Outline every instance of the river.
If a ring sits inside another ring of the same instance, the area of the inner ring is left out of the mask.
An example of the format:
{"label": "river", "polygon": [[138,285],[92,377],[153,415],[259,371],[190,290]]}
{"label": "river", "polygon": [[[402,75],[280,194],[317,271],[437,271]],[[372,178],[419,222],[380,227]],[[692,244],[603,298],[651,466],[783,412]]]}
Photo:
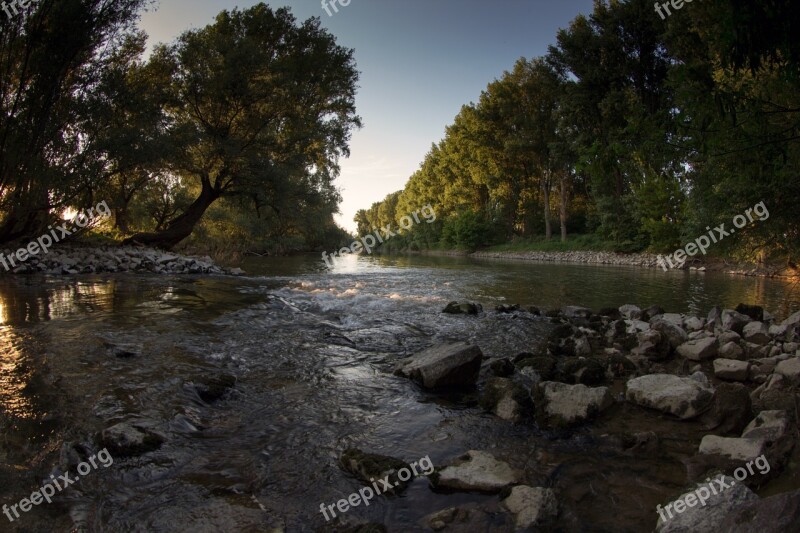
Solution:
{"label": "river", "polygon": [[[714,304],[732,308],[741,302],[760,304],[781,319],[800,308],[800,294],[787,282],[710,273],[436,257],[351,257],[330,271],[317,256],[245,260],[246,277],[142,276],[7,277],[0,280],[1,403],[0,503],[14,504],[48,479],[53,462],[69,448],[90,448],[96,434],[117,422],[134,422],[164,437],[161,448],[136,458],[116,458],[113,466],[89,473],[51,504],[38,506],[6,526],[18,531],[271,531],[312,531],[327,526],[319,508],[356,492],[361,484],[341,471],[336,460],[347,446],[413,461],[428,456],[438,465],[471,449],[486,450],[524,471],[528,484],[558,489],[564,527],[613,531],[641,531],[655,526],[656,508],[686,483],[680,460],[696,451],[697,435],[684,424],[620,406],[616,419],[564,435],[538,431],[532,424],[514,425],[480,411],[476,392],[432,394],[391,373],[396,360],[442,340],[466,340],[479,344],[487,358],[506,357],[539,348],[550,325],[528,313],[498,314],[491,309],[501,303],[552,308],[570,304],[598,308],[625,304],[662,305],[667,311],[705,315]],[[425,479],[416,479],[402,496],[377,499],[348,513],[348,518],[380,521],[391,531],[427,531],[418,524],[423,516],[461,503],[497,501],[497,495],[432,493]],[[646,459],[619,451],[617,435],[648,428],[657,421],[669,436],[668,451]],[[203,401],[195,385],[220,376],[236,379],[232,392],[216,402]],[[477,317],[443,315],[440,310],[452,299],[481,302],[487,312]]]}

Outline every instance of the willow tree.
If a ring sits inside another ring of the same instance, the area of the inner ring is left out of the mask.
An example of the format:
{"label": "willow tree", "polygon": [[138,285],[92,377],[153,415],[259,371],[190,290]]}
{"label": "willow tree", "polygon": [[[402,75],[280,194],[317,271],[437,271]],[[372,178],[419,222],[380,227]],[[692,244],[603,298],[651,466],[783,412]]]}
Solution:
{"label": "willow tree", "polygon": [[[170,248],[188,237],[209,206],[222,197],[244,197],[255,211],[264,208],[279,210],[303,204],[303,193],[310,198],[337,196],[333,181],[338,173],[338,158],[349,155],[348,144],[352,128],[360,126],[354,103],[358,75],[351,50],[338,46],[333,36],[320,27],[319,19],[313,18],[299,24],[286,8],[273,10],[261,2],[247,10],[222,11],[208,27],[184,33],[173,45],[158,47],[151,60],[171,69],[170,86],[173,97],[167,111],[173,118],[173,144],[180,147],[171,165],[173,172],[189,185],[193,184],[199,192],[193,202],[161,231],[135,234],[127,241]],[[293,190],[292,202],[287,202],[280,191]]]}

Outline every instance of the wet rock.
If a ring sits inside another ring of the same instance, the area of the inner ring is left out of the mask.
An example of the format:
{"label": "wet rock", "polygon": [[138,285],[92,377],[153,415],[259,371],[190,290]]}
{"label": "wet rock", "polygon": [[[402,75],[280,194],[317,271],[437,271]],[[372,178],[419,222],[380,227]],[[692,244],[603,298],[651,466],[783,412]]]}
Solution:
{"label": "wet rock", "polygon": [[800,522],[800,489],[755,501],[747,501],[731,510],[716,528],[717,531],[724,531],[730,533],[749,533],[753,532],[766,533],[784,533],[790,531],[796,531],[797,526]]}
{"label": "wet rock", "polygon": [[[708,483],[703,482],[697,485],[671,502],[658,509],[659,517],[655,532],[660,533],[682,533],[698,531],[725,531],[718,528],[718,524],[724,520],[728,515],[745,504],[758,501],[758,497],[748,488],[744,484],[738,483],[732,478],[727,476],[721,476],[710,481],[717,490],[715,495],[708,487]],[[705,505],[700,505],[697,495],[711,493],[709,497],[704,499]],[[703,487],[707,490],[698,493]],[[719,487],[721,483],[725,488]]]}
{"label": "wet rock", "polygon": [[476,315],[483,311],[481,304],[466,302],[458,302],[454,301],[447,304],[447,305],[442,312],[449,314],[457,314]]}
{"label": "wet rock", "polygon": [[800,357],[793,357],[780,362],[776,365],[775,372],[783,376],[792,384],[796,386],[800,386]]}
{"label": "wet rock", "polygon": [[516,368],[509,358],[503,358],[502,359],[494,360],[490,365],[490,369],[493,375],[500,377],[507,377],[511,376],[516,372]]}
{"label": "wet rock", "polygon": [[606,368],[599,360],[584,358],[566,360],[560,375],[562,381],[572,384],[597,385],[603,383],[606,379],[605,374]]}
{"label": "wet rock", "polygon": [[619,314],[626,319],[641,319],[642,315],[642,310],[638,307],[634,305],[629,304],[619,307]]}
{"label": "wet rock", "polygon": [[733,331],[737,333],[742,334],[744,326],[753,320],[748,316],[735,311],[733,310],[727,309],[722,312],[722,325],[723,329]]}
{"label": "wet rock", "polygon": [[449,465],[439,469],[429,476],[434,488],[441,489],[476,491],[492,493],[499,493],[503,488],[520,483],[522,477],[522,473],[511,468],[507,463],[498,460],[490,454],[484,451],[470,450]]}
{"label": "wet rock", "polygon": [[651,329],[652,329],[662,334],[667,340],[672,348],[675,349],[689,340],[686,331],[680,326],[662,319],[661,318],[657,318],[650,321]]}
{"label": "wet rock", "polygon": [[407,377],[430,389],[454,387],[471,387],[476,383],[480,369],[483,355],[478,346],[461,342],[440,345],[432,347],[402,361],[396,367],[395,374],[400,376]]}
{"label": "wet rock", "polygon": [[721,346],[718,352],[719,357],[724,359],[735,360],[742,360],[746,357],[744,351],[737,342],[731,341]]}
{"label": "wet rock", "polygon": [[534,403],[536,407],[537,419],[541,425],[552,427],[564,427],[588,420],[613,405],[613,399],[607,387],[590,388],[583,385],[571,385],[555,382],[541,382],[534,391]]}
{"label": "wet rock", "polygon": [[687,317],[684,321],[684,328],[689,332],[694,332],[703,330],[705,326],[705,322],[702,318],[694,317]]}
{"label": "wet rock", "polygon": [[693,340],[690,340],[684,343],[677,348],[678,354],[687,359],[694,361],[702,361],[714,358],[718,352],[717,340],[712,337]]}
{"label": "wet rock", "polygon": [[542,356],[534,356],[525,358],[516,363],[517,368],[522,369],[529,368],[535,371],[540,376],[542,380],[551,380],[555,375],[557,361],[555,357],[547,355]]}
{"label": "wet rock", "polygon": [[748,380],[750,373],[750,362],[728,359],[720,359],[713,360],[714,375],[718,378],[731,381],[738,381],[742,382]]}
{"label": "wet rock", "polygon": [[211,404],[223,398],[235,385],[237,380],[235,376],[225,374],[206,379],[202,382],[193,385],[199,397],[206,403]]}
{"label": "wet rock", "polygon": [[513,530],[513,521],[511,516],[504,512],[499,506],[495,507],[494,504],[479,504],[471,503],[456,507],[452,507],[430,514],[421,520],[422,527],[429,528],[434,531],[445,531],[449,533],[472,533],[477,531],[491,533],[505,533]]}
{"label": "wet rock", "polygon": [[722,383],[715,389],[713,403],[710,409],[702,414],[699,420],[706,431],[711,431],[723,435],[739,435],[753,418],[753,411],[750,390],[745,386],[739,383]]}
{"label": "wet rock", "polygon": [[735,311],[742,314],[747,316],[753,320],[758,321],[764,321],[764,311],[763,307],[755,305],[750,305],[741,303],[736,307]]}
{"label": "wet rock", "polygon": [[516,516],[516,528],[523,529],[535,527],[546,527],[554,521],[558,513],[558,504],[555,494],[551,489],[521,485],[512,488],[509,496],[502,501],[503,505]]}
{"label": "wet rock", "polygon": [[752,344],[765,345],[771,341],[771,337],[769,334],[769,329],[767,325],[762,322],[750,322],[743,327],[742,333],[744,340]]}
{"label": "wet rock", "polygon": [[367,453],[355,448],[349,448],[342,453],[339,463],[343,470],[349,473],[366,485],[371,486],[373,481],[387,478],[392,488],[389,492],[396,493],[402,491],[407,487],[409,481],[403,481],[398,478],[398,472],[404,468],[410,471],[410,466],[405,462],[399,459],[388,456]]}
{"label": "wet rock", "polygon": [[752,392],[751,397],[754,410],[758,411],[773,410],[785,410],[789,412],[793,412],[795,408],[795,394],[792,390],[790,385],[784,376],[777,374],[772,374],[765,383],[761,385]]}
{"label": "wet rock", "polygon": [[651,330],[638,333],[637,338],[638,345],[631,351],[632,355],[637,355],[646,357],[651,360],[656,361],[661,361],[667,359],[670,355],[672,350],[668,339],[657,330]]}
{"label": "wet rock", "polygon": [[110,427],[102,431],[100,439],[102,446],[108,449],[113,457],[127,457],[139,455],[158,449],[162,445],[164,441],[163,437],[145,428],[133,423],[127,423],[123,422]]}
{"label": "wet rock", "polygon": [[665,313],[663,307],[657,305],[653,305],[644,310],[643,313],[642,320],[646,320],[648,321],[657,316]]}
{"label": "wet rock", "polygon": [[587,319],[592,315],[591,309],[585,307],[575,306],[565,306],[562,310],[563,315],[568,318],[583,318]]}
{"label": "wet rock", "polygon": [[689,377],[680,377],[669,374],[653,374],[632,379],[627,384],[626,399],[635,404],[672,414],[684,420],[696,417],[711,406],[713,399],[713,391],[706,378],[702,373],[696,373]]}
{"label": "wet rock", "polygon": [[520,306],[517,304],[510,305],[502,304],[495,306],[495,311],[501,314],[505,314],[512,313],[519,310]]}
{"label": "wet rock", "polygon": [[521,385],[509,379],[496,377],[487,381],[483,391],[479,402],[482,408],[493,413],[502,419],[514,422],[521,420],[525,412],[530,412],[532,405],[529,392]]}

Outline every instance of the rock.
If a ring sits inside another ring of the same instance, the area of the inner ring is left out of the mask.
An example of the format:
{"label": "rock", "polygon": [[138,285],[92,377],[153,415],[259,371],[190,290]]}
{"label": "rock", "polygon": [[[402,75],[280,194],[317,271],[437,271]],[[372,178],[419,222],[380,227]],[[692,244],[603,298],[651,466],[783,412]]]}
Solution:
{"label": "rock", "polygon": [[515,365],[507,358],[503,358],[492,361],[490,365],[490,369],[493,375],[499,377],[510,377],[515,373],[516,369]]}
{"label": "rock", "polygon": [[722,312],[722,325],[723,329],[733,331],[740,334],[742,334],[743,327],[751,321],[750,317],[729,309],[727,309]]}
{"label": "rock", "polygon": [[795,408],[795,396],[786,378],[780,374],[773,374],[768,377],[766,382],[754,390],[751,394],[751,398],[754,410],[758,411],[773,410],[785,410],[792,412]]}
{"label": "rock", "polygon": [[736,342],[732,341],[721,346],[718,352],[719,357],[730,360],[743,360],[745,356],[744,351]]}
{"label": "rock", "polygon": [[715,390],[713,404],[710,409],[702,414],[699,420],[706,431],[713,431],[719,435],[734,435],[739,436],[753,418],[752,402],[749,388],[739,383],[721,383]]}
{"label": "rock", "polygon": [[747,316],[752,319],[756,321],[764,321],[764,311],[763,307],[755,305],[749,305],[741,303],[736,307],[735,311],[742,314]]}
{"label": "rock", "polygon": [[442,312],[449,314],[459,314],[476,315],[482,312],[482,306],[479,304],[468,302],[458,302],[454,301],[447,304],[447,305]]}
{"label": "rock", "polygon": [[456,507],[452,507],[430,514],[421,520],[422,528],[429,528],[435,531],[445,530],[449,533],[471,533],[477,531],[484,531],[496,533],[513,530],[513,521],[511,515],[507,514],[498,506],[483,504],[470,503]]}
{"label": "rock", "polygon": [[121,422],[102,431],[100,440],[103,446],[108,449],[112,456],[117,457],[127,457],[139,455],[158,449],[164,443],[164,438],[152,431],[135,423],[129,423]]}
{"label": "rock", "polygon": [[720,307],[716,306],[710,310],[706,320],[707,324],[714,325],[714,326],[721,325],[722,319],[722,310]]}
{"label": "rock", "polygon": [[679,326],[670,322],[657,318],[650,321],[651,328],[656,331],[660,332],[667,340],[672,348],[675,349],[689,340],[686,331]]}
{"label": "rock", "polygon": [[736,461],[750,461],[762,455],[764,450],[764,442],[758,439],[736,438],[728,438],[711,435],[705,435],[702,440],[699,449],[699,453],[720,455]]}
{"label": "rock", "polygon": [[618,308],[608,308],[603,308],[598,311],[598,315],[609,318],[611,320],[621,320],[622,316]]}
{"label": "rock", "polygon": [[790,316],[780,324],[788,328],[792,328],[796,326],[800,325],[800,311],[797,311]]}
{"label": "rock", "polygon": [[575,306],[565,306],[562,310],[563,315],[568,318],[584,318],[588,319],[592,314],[591,309],[585,307]]}
{"label": "rock", "polygon": [[754,501],[748,501],[731,510],[729,514],[714,528],[718,531],[724,531],[730,533],[784,533],[790,531],[795,531],[800,523],[800,489],[785,493]]}
{"label": "rock", "polygon": [[396,493],[402,491],[407,487],[409,480],[403,481],[398,478],[398,472],[404,469],[411,471],[410,467],[405,461],[388,456],[367,453],[355,448],[349,448],[344,451],[339,459],[339,463],[342,469],[354,476],[365,485],[369,485],[375,480],[388,478],[392,488],[389,492]]}
{"label": "rock", "polygon": [[522,473],[513,469],[506,463],[498,460],[489,453],[482,451],[470,450],[460,457],[450,465],[438,470],[429,476],[434,487],[455,490],[478,491],[492,493],[497,493],[508,486],[518,484],[522,478]]}
{"label": "rock", "polygon": [[575,383],[587,385],[597,385],[605,382],[605,373],[606,369],[604,365],[595,359],[581,358],[566,360],[561,375],[562,381],[572,384]]}
{"label": "rock", "polygon": [[784,325],[771,325],[768,330],[768,334],[772,337],[777,339],[781,339],[785,337],[788,330],[788,327]]}
{"label": "rock", "polygon": [[516,422],[520,420],[525,412],[532,408],[532,404],[529,393],[525,388],[511,380],[506,378],[495,377],[487,381],[480,399],[480,405],[487,411],[492,412],[499,417],[505,420]]}
{"label": "rock", "polygon": [[742,438],[761,439],[770,445],[776,442],[786,434],[788,430],[790,421],[786,411],[780,410],[761,411],[744,430],[742,434]]}
{"label": "rock", "polygon": [[653,305],[644,310],[642,320],[650,320],[654,317],[664,314],[665,310],[661,306]]}
{"label": "rock", "polygon": [[738,344],[742,337],[737,333],[733,331],[725,331],[720,333],[718,337],[718,341],[720,346],[729,342],[734,342]]}
{"label": "rock", "polygon": [[507,314],[512,313],[519,310],[520,306],[517,304],[510,305],[506,304],[496,305],[495,308],[496,312],[503,314]]}
{"label": "rock", "polygon": [[641,320],[634,319],[633,319],[623,321],[626,325],[626,332],[630,334],[636,334],[636,333],[650,330],[651,328],[650,324]]}
{"label": "rock", "polygon": [[743,337],[747,342],[760,345],[764,345],[768,343],[772,340],[770,335],[768,326],[762,322],[750,322],[743,327]]}
{"label": "rock", "polygon": [[672,324],[679,327],[683,328],[683,322],[684,318],[683,315],[676,313],[665,313],[660,315],[659,319]]}
{"label": "rock", "polygon": [[714,373],[717,378],[733,381],[745,381],[748,379],[750,372],[750,363],[743,361],[727,359],[716,359],[713,363]]}
{"label": "rock", "polygon": [[680,377],[669,374],[653,374],[632,379],[627,382],[626,400],[641,406],[655,409],[672,414],[684,420],[696,417],[711,406],[713,399],[713,390],[702,373],[697,373],[690,377]]}
{"label": "rock", "polygon": [[206,403],[213,403],[220,399],[234,387],[237,381],[235,376],[229,375],[222,375],[205,379],[204,381],[193,385],[199,397]]}
{"label": "rock", "polygon": [[667,359],[671,353],[672,348],[668,339],[661,332],[654,330],[637,333],[637,339],[638,345],[631,351],[632,355],[637,355],[646,357],[651,360],[656,361],[661,361]]}
{"label": "rock", "polygon": [[479,347],[462,342],[434,346],[400,362],[395,369],[395,374],[400,376],[407,377],[430,389],[450,387],[471,387],[476,383],[480,369],[483,355]]}
{"label": "rock", "polygon": [[684,326],[687,331],[691,332],[698,331],[702,330],[705,326],[705,320],[700,318],[694,317],[689,317],[684,320]]}
{"label": "rock", "polygon": [[775,372],[783,376],[792,384],[796,386],[800,385],[800,357],[792,357],[792,358],[779,362],[775,368]]}
{"label": "rock", "polygon": [[629,304],[619,307],[619,314],[626,319],[640,319],[642,316],[642,310],[638,307],[634,305]]}
{"label": "rock", "polygon": [[[742,483],[737,483],[733,478],[726,476],[720,476],[711,480],[713,492],[709,488],[708,483],[704,482],[696,486],[665,506],[657,508],[659,516],[655,531],[659,533],[681,533],[707,531],[727,531],[717,527],[730,513],[750,502],[758,502],[758,497]],[[698,496],[710,493],[709,498],[704,498],[704,505],[699,505]]]}
{"label": "rock", "polygon": [[691,340],[686,342],[678,347],[677,350],[678,354],[689,360],[696,361],[702,361],[713,358],[717,355],[718,351],[717,342],[715,338],[702,338],[704,339]]}
{"label": "rock", "polygon": [[541,527],[549,525],[554,521],[558,513],[558,505],[555,493],[550,489],[520,485],[512,488],[509,496],[502,501],[503,505],[516,516],[516,528],[525,529],[533,527]]}
{"label": "rock", "polygon": [[547,355],[541,356],[533,356],[530,354],[525,354],[531,356],[520,360],[516,364],[517,368],[522,369],[529,368],[536,371],[542,380],[551,380],[555,375],[556,363],[557,361],[555,357]]}
{"label": "rock", "polygon": [[608,388],[604,387],[590,388],[583,385],[571,385],[555,382],[541,382],[534,391],[534,403],[540,424],[551,427],[563,427],[584,421],[595,416],[609,407],[614,403]]}

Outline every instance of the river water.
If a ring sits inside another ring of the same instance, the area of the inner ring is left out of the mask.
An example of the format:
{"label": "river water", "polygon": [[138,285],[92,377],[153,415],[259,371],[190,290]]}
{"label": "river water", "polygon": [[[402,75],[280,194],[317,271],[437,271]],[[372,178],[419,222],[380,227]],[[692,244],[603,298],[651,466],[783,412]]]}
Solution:
{"label": "river water", "polygon": [[[655,505],[675,494],[687,482],[681,460],[696,452],[700,434],[689,425],[619,404],[602,422],[564,434],[543,433],[530,424],[514,425],[479,410],[476,392],[444,395],[428,393],[391,373],[396,360],[442,340],[466,340],[480,345],[487,359],[539,349],[550,325],[528,313],[496,314],[490,309],[501,302],[553,308],[573,304],[596,308],[632,303],[643,306],[658,304],[670,312],[705,313],[714,305],[732,307],[741,302],[760,304],[780,318],[800,308],[800,294],[785,282],[720,274],[454,258],[406,257],[350,257],[331,271],[316,256],[247,260],[243,278],[121,275],[58,278],[16,277],[0,279],[0,431],[0,503],[15,504],[47,480],[64,444],[91,449],[96,433],[118,422],[132,422],[164,436],[161,448],[137,458],[117,458],[112,466],[85,475],[51,505],[40,505],[11,523],[0,515],[0,531],[177,531],[312,531],[327,528],[319,504],[334,503],[362,487],[336,465],[340,453],[350,446],[411,461],[428,456],[438,465],[471,449],[486,450],[524,471],[527,484],[556,488],[561,506],[560,524],[570,530],[643,531],[656,525]],[[497,495],[433,493],[420,477],[400,497],[380,498],[346,513],[349,519],[380,521],[391,531],[423,531],[421,517],[444,508],[471,502],[497,506]],[[622,436],[657,426],[666,443],[659,454],[645,457],[620,450]],[[215,403],[203,401],[194,385],[219,376],[232,376],[237,381],[230,394]],[[488,311],[477,317],[449,316],[439,312],[450,300],[477,300]]]}

